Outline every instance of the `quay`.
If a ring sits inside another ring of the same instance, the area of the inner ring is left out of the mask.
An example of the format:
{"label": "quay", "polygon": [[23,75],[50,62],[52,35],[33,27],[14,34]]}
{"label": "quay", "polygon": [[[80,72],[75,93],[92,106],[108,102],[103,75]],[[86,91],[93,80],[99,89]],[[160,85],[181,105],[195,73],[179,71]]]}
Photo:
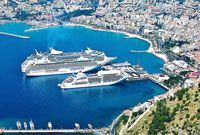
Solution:
{"label": "quay", "polygon": [[67,134],[71,133],[69,134],[74,133],[85,134],[89,133],[93,133],[106,134],[109,130],[109,128],[102,128],[100,129],[42,129],[26,130],[12,130],[2,129],[0,133],[1,134],[6,133],[10,134],[23,133],[69,133]]}
{"label": "quay", "polygon": [[0,34],[10,36],[17,37],[18,38],[29,39],[31,37],[25,36],[23,36],[9,33],[1,32],[0,33]]}
{"label": "quay", "polygon": [[158,78],[155,77],[156,74],[152,74],[149,78],[150,80],[159,85],[165,89],[169,91],[170,89],[161,82],[158,81]]}
{"label": "quay", "polygon": [[146,71],[145,71],[143,67],[139,65],[139,62],[138,65],[130,65],[132,64],[127,61],[123,62],[125,63],[119,63],[108,65],[103,66],[102,68],[105,69],[114,70],[118,70],[122,71],[128,75],[128,79],[127,77],[126,81],[130,81],[145,80],[149,79],[149,73]]}

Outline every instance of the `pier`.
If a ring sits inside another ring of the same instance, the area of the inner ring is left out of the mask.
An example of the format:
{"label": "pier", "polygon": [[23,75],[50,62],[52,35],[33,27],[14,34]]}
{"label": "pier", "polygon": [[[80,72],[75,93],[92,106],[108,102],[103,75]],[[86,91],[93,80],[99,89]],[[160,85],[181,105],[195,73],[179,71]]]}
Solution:
{"label": "pier", "polygon": [[109,128],[103,128],[99,129],[41,129],[27,130],[23,129],[25,130],[14,130],[10,129],[12,130],[2,129],[0,133],[1,134],[6,133],[10,134],[23,133],[77,133],[81,134],[94,133],[106,134],[109,130]]}
{"label": "pier", "polygon": [[1,32],[0,33],[0,34],[10,36],[17,37],[18,38],[29,39],[31,37],[25,36],[23,36],[9,33]]}

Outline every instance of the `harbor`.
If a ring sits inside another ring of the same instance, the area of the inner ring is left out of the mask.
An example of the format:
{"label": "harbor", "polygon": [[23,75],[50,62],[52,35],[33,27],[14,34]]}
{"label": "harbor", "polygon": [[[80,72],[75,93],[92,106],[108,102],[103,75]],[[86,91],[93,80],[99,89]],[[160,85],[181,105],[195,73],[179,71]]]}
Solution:
{"label": "harbor", "polygon": [[29,39],[31,37],[25,36],[23,36],[9,33],[1,32],[0,33],[0,34],[14,37],[25,39]]}
{"label": "harbor", "polygon": [[[87,123],[93,124],[94,128],[100,128],[111,124],[112,120],[125,109],[128,107],[151,98],[155,95],[163,94],[165,90],[149,80],[145,81],[125,82],[122,84],[110,86],[79,89],[75,90],[63,91],[56,85],[62,82],[67,76],[63,75],[38,77],[24,77],[20,70],[19,64],[23,62],[27,56],[29,56],[34,53],[34,49],[36,49],[43,52],[48,51],[48,46],[55,47],[53,48],[67,52],[77,52],[89,45],[93,49],[105,52],[108,56],[119,56],[113,63],[118,63],[123,62],[126,60],[133,65],[137,65],[137,59],[140,59],[140,62],[144,69],[150,73],[158,73],[164,62],[155,57],[149,57],[149,53],[143,53],[137,56],[133,53],[128,53],[131,49],[136,50],[144,50],[150,45],[147,43],[142,41],[137,43],[134,39],[126,40],[122,38],[125,35],[120,35],[113,33],[103,32],[96,36],[99,32],[86,29],[82,27],[78,28],[73,27],[73,29],[66,27],[57,27],[53,29],[47,29],[43,31],[33,31],[27,34],[31,34],[31,38],[27,40],[21,40],[13,37],[11,41],[9,37],[2,36],[1,45],[1,49],[7,54],[11,54],[6,57],[2,57],[1,62],[13,60],[13,62],[9,62],[6,64],[2,64],[2,69],[6,69],[1,73],[2,81],[2,93],[1,102],[6,104],[2,104],[1,107],[4,108],[2,113],[6,115],[1,115],[1,127],[5,127],[7,129],[14,128],[17,120],[22,122],[27,121],[28,123],[30,117],[37,123],[36,128],[39,129],[46,129],[48,121],[54,122],[55,117],[58,122],[52,123],[54,128],[62,128],[73,129],[74,122],[79,122],[82,128],[87,128]],[[3,27],[8,27],[7,33],[11,32],[11,28],[17,28],[22,27],[15,33],[19,33],[29,26],[22,24],[10,24]],[[73,40],[76,36],[82,37],[88,41],[86,43],[82,41],[78,43]],[[60,37],[59,32],[65,29],[66,32],[62,33],[64,37],[61,45],[57,43]],[[108,37],[107,44],[106,42],[107,47],[102,47],[102,37]],[[16,80],[11,84],[9,78],[13,78]],[[89,35],[94,35],[94,37],[89,36],[80,33],[86,33],[87,31]],[[119,41],[115,44],[112,44],[115,40]],[[38,113],[43,115],[46,117],[41,117]],[[118,48],[111,51],[113,47]],[[12,98],[5,98],[11,96],[12,93]],[[12,115],[13,119],[9,120]],[[66,34],[70,32],[70,36]],[[54,36],[58,34],[58,38]],[[78,34],[73,33],[78,31]],[[135,46],[132,45],[134,41]],[[154,92],[152,88],[156,89]],[[125,48],[124,45],[128,45]],[[149,92],[153,94],[145,93]]]}

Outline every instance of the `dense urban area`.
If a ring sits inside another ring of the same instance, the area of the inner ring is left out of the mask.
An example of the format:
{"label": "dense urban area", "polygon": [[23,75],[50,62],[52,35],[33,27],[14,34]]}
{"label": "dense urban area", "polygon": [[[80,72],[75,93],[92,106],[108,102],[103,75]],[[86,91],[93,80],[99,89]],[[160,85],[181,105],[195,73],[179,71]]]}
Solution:
{"label": "dense urban area", "polygon": [[124,111],[113,123],[114,133],[119,135],[146,134],[152,135],[161,134],[177,135],[181,134],[194,135],[200,135],[200,94],[199,76],[200,54],[200,0],[2,0],[0,3],[0,24],[11,22],[24,22],[32,26],[32,29],[37,29],[69,24],[89,26],[96,29],[111,30],[126,32],[137,35],[149,40],[156,55],[163,54],[167,56],[167,60],[162,69],[163,73],[151,75],[151,79],[168,90],[168,92],[162,95],[159,95],[143,103],[141,103],[134,107]]}

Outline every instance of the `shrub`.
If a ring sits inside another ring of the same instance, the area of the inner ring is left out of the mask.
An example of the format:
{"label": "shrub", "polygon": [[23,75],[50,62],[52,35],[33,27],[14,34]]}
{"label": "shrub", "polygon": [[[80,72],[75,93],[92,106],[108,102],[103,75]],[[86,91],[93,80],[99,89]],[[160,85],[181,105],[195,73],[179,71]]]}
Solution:
{"label": "shrub", "polygon": [[197,113],[200,113],[200,108],[198,108],[197,111]]}
{"label": "shrub", "polygon": [[188,93],[186,93],[186,99],[189,100],[190,96],[190,94]]}
{"label": "shrub", "polygon": [[186,118],[189,118],[190,116],[190,114],[186,114]]}
{"label": "shrub", "polygon": [[190,121],[193,121],[194,120],[196,116],[194,114],[190,119]]}

